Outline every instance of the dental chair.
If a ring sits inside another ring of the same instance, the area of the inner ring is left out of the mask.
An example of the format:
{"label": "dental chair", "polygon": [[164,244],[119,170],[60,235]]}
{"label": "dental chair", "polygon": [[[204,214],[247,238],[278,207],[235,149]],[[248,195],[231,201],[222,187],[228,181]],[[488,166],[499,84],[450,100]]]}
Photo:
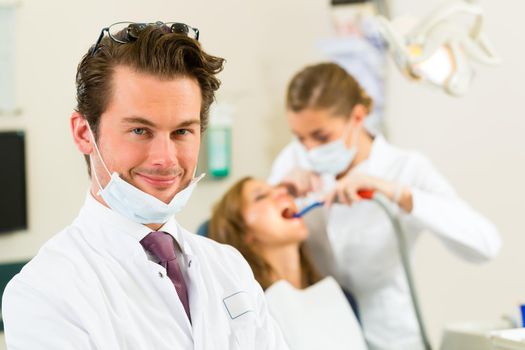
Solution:
{"label": "dental chair", "polygon": [[[23,262],[10,263],[4,264],[0,264],[0,300],[1,300],[6,286],[11,279],[18,273],[19,273],[22,268],[28,261]],[[0,332],[2,332],[4,328],[1,310],[1,304],[0,306]]]}
{"label": "dental chair", "polygon": [[199,225],[196,231],[196,234],[204,237],[208,237],[209,225],[209,221],[208,219]]}

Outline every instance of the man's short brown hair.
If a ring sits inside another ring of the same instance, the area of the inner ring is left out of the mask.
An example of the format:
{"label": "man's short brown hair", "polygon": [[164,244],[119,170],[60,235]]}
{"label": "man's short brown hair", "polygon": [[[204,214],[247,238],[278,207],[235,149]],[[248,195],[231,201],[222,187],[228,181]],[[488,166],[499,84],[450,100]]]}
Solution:
{"label": "man's short brown hair", "polygon": [[[136,40],[126,43],[119,43],[106,36],[101,41],[95,52],[92,52],[93,47],[84,55],[78,67],[76,76],[77,96],[77,105],[76,109],[87,121],[94,134],[98,140],[98,128],[101,116],[108,106],[112,95],[112,79],[116,66],[127,66],[139,72],[153,75],[162,79],[172,79],[178,77],[184,77],[196,79],[200,87],[202,98],[200,117],[201,127],[201,133],[205,130],[208,120],[209,108],[214,99],[215,91],[220,87],[220,81],[216,76],[223,68],[224,59],[210,55],[203,51],[198,41],[178,33],[168,33],[162,28],[157,25],[150,25],[143,30]],[[89,156],[85,157],[90,171]]]}

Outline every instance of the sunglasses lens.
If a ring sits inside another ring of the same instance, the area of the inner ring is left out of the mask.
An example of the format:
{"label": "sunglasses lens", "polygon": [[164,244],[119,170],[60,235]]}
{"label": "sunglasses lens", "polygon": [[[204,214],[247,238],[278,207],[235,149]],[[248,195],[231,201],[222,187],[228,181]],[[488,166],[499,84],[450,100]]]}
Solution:
{"label": "sunglasses lens", "polygon": [[174,23],[171,28],[174,33],[178,33],[187,35],[189,31],[189,29],[187,25],[180,23]]}
{"label": "sunglasses lens", "polygon": [[129,41],[130,40],[129,31],[129,27],[135,24],[128,22],[120,22],[118,23],[112,24],[109,28],[108,33],[111,38],[116,41],[120,43],[125,43]]}
{"label": "sunglasses lens", "polygon": [[127,33],[130,39],[133,38],[133,39],[137,39],[140,33],[148,25],[141,23],[132,23],[134,24],[130,24],[127,28]]}
{"label": "sunglasses lens", "polygon": [[193,39],[199,40],[198,39],[198,31],[195,29],[183,23],[178,23],[174,22],[176,23],[167,23],[168,26],[169,24],[171,28],[171,32],[185,35]]}
{"label": "sunglasses lens", "polygon": [[161,22],[153,23],[149,24],[145,23],[121,22],[110,25],[108,29],[109,36],[115,41],[121,43],[125,43],[136,40],[144,29],[150,25],[156,26],[167,33],[171,32],[185,35],[193,39],[198,40],[198,30],[195,29],[183,23],[167,23],[165,24]]}

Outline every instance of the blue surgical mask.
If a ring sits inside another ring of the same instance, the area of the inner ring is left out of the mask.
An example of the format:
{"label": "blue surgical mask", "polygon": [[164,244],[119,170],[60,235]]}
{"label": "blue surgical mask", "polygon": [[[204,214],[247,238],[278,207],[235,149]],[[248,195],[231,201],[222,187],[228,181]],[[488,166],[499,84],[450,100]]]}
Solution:
{"label": "blue surgical mask", "polygon": [[353,136],[354,144],[350,149],[347,148],[345,143],[348,133],[348,129],[346,130],[341,138],[326,144],[319,146],[307,151],[307,157],[312,167],[312,170],[320,174],[328,174],[336,176],[346,170],[352,162],[357,152],[357,148],[355,144],[357,139],[357,135]]}
{"label": "blue surgical mask", "polygon": [[133,221],[141,224],[164,223],[171,217],[182,210],[185,206],[198,182],[203,178],[205,174],[193,179],[185,189],[177,193],[170,202],[167,204],[149,194],[142,191],[121,178],[118,173],[114,172],[111,174],[101,156],[93,135],[90,130],[96,151],[101,162],[111,179],[107,185],[103,189],[100,183],[90,154],[92,172],[99,187],[98,195],[102,197],[107,205],[113,210]]}

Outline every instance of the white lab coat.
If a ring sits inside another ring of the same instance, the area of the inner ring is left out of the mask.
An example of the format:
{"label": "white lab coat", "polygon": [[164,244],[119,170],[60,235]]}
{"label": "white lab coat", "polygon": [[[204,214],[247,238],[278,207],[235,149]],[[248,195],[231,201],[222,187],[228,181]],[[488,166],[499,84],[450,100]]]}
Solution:
{"label": "white lab coat", "polygon": [[[332,272],[342,286],[353,292],[359,307],[364,333],[370,349],[422,349],[417,323],[410,299],[407,282],[403,273],[396,240],[392,225],[382,209],[373,202],[363,201],[350,206],[335,204],[329,209],[324,209],[325,233],[331,256],[326,256],[327,248],[320,245],[318,251],[324,250],[321,263],[332,260],[335,266]],[[410,187],[413,195],[413,211],[409,215],[400,211],[401,222],[407,235],[408,249],[412,249],[419,235],[425,230],[434,234],[450,251],[467,260],[477,262],[489,259],[496,255],[500,247],[499,235],[495,227],[456,195],[451,186],[434,168],[429,161],[420,154],[399,149],[387,143],[382,136],[377,136],[374,140],[369,158],[357,166],[356,171],[396,182]],[[301,146],[297,141],[293,141],[279,155],[274,163],[269,181],[277,184],[293,167],[311,168]],[[329,180],[324,176],[325,186],[333,186]],[[313,232],[313,236],[320,234]]]}
{"label": "white lab coat", "polygon": [[287,349],[281,331],[269,314],[262,289],[255,280],[249,266],[239,253],[233,248],[190,233],[177,224],[173,217],[161,229],[174,237],[182,251],[179,260],[188,288],[192,324],[188,319],[175,289],[162,266],[150,260],[139,242],[150,230],[145,226],[132,222],[102,205],[88,194],[85,204],[73,224],[51,239],[9,284],[3,298],[3,313],[8,350],[71,350],[153,349],[157,350],[190,349]]}

